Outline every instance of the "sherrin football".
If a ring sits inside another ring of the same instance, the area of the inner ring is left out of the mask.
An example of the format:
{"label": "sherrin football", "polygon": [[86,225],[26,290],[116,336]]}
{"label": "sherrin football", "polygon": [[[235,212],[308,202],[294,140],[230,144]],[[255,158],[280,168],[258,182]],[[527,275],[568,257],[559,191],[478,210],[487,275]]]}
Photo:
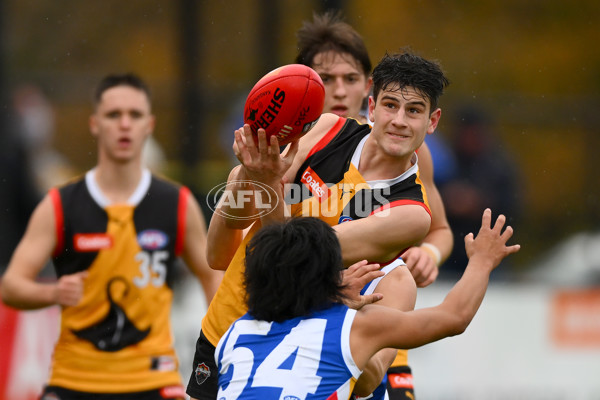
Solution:
{"label": "sherrin football", "polygon": [[277,137],[280,145],[284,145],[300,137],[310,130],[323,112],[325,91],[323,83],[320,77],[314,70],[307,66],[299,64],[288,64],[280,67],[266,74],[253,87],[246,100],[244,110],[244,123],[249,124],[255,136],[260,128],[264,128],[268,139],[273,135]]}

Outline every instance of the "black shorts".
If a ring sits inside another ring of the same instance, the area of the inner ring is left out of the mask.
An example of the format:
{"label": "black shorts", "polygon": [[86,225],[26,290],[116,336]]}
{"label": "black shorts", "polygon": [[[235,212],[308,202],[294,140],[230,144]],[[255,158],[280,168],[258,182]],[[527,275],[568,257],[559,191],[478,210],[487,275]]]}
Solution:
{"label": "black shorts", "polygon": [[93,393],[76,391],[56,386],[46,386],[39,400],[185,400],[183,386],[171,386],[163,388],[140,392],[118,393]]}
{"label": "black shorts", "polygon": [[387,391],[389,400],[415,400],[412,372],[410,366],[400,366],[398,367],[392,367],[387,370]]}
{"label": "black shorts", "polygon": [[218,391],[218,370],[215,361],[215,348],[207,339],[201,331],[197,341],[193,364],[192,373],[189,380],[187,388],[187,394],[193,398],[200,400],[216,400]]}

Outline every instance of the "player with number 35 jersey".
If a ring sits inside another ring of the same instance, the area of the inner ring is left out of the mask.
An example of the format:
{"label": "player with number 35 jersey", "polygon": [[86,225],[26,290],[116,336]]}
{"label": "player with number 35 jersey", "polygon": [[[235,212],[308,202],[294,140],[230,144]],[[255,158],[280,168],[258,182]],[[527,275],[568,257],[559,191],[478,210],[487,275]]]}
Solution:
{"label": "player with number 35 jersey", "polygon": [[[49,192],[54,204],[58,237],[56,250],[53,259],[58,276],[87,270],[89,288],[78,306],[63,308],[61,334],[55,349],[52,373],[49,384],[53,386],[64,386],[85,392],[124,392],[142,390],[145,383],[151,379],[157,387],[180,384],[177,360],[172,346],[169,311],[173,293],[167,282],[173,273],[174,263],[182,248],[182,230],[189,190],[155,177],[146,169],[136,190],[125,204],[110,204],[99,189],[94,178],[95,170],[91,170],[82,179]],[[137,374],[139,387],[131,386],[129,374]],[[116,357],[121,361],[108,371],[105,365]],[[117,262],[120,268],[111,268]]]}

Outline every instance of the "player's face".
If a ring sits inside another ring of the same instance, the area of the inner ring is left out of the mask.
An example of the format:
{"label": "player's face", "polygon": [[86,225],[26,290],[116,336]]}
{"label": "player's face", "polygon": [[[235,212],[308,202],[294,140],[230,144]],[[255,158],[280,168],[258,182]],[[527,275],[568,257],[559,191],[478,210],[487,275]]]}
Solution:
{"label": "player's face", "polygon": [[325,88],[325,99],[323,112],[333,113],[343,117],[347,117],[358,118],[364,99],[368,96],[371,83],[362,70],[360,65],[350,54],[329,51],[320,53],[314,57],[312,68],[319,74],[323,81]]}
{"label": "player's face", "polygon": [[369,97],[369,117],[373,123],[372,135],[378,145],[386,155],[393,157],[403,157],[409,160],[415,150],[421,146],[427,134],[433,133],[438,123],[442,112],[439,108],[430,114],[430,104],[429,100],[410,87],[403,90],[397,90],[389,89],[380,92],[375,103],[373,97]]}
{"label": "player's face", "polygon": [[154,129],[154,117],[151,113],[149,100],[144,92],[129,86],[119,86],[108,89],[104,92],[95,112],[90,119],[90,131],[97,137],[99,149],[101,159],[108,159],[119,163],[123,163],[140,159],[144,142]]}

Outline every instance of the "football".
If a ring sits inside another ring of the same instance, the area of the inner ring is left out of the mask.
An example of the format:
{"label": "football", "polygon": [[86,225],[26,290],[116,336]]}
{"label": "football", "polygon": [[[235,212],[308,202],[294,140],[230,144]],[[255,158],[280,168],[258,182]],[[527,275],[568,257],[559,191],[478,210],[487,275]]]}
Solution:
{"label": "football", "polygon": [[244,110],[244,123],[249,124],[255,136],[261,127],[266,130],[267,140],[273,135],[277,137],[280,145],[285,145],[302,136],[312,128],[322,113],[324,102],[325,91],[323,83],[319,75],[310,67],[299,64],[288,64],[280,67],[268,73],[259,80],[251,90],[246,100]]}

